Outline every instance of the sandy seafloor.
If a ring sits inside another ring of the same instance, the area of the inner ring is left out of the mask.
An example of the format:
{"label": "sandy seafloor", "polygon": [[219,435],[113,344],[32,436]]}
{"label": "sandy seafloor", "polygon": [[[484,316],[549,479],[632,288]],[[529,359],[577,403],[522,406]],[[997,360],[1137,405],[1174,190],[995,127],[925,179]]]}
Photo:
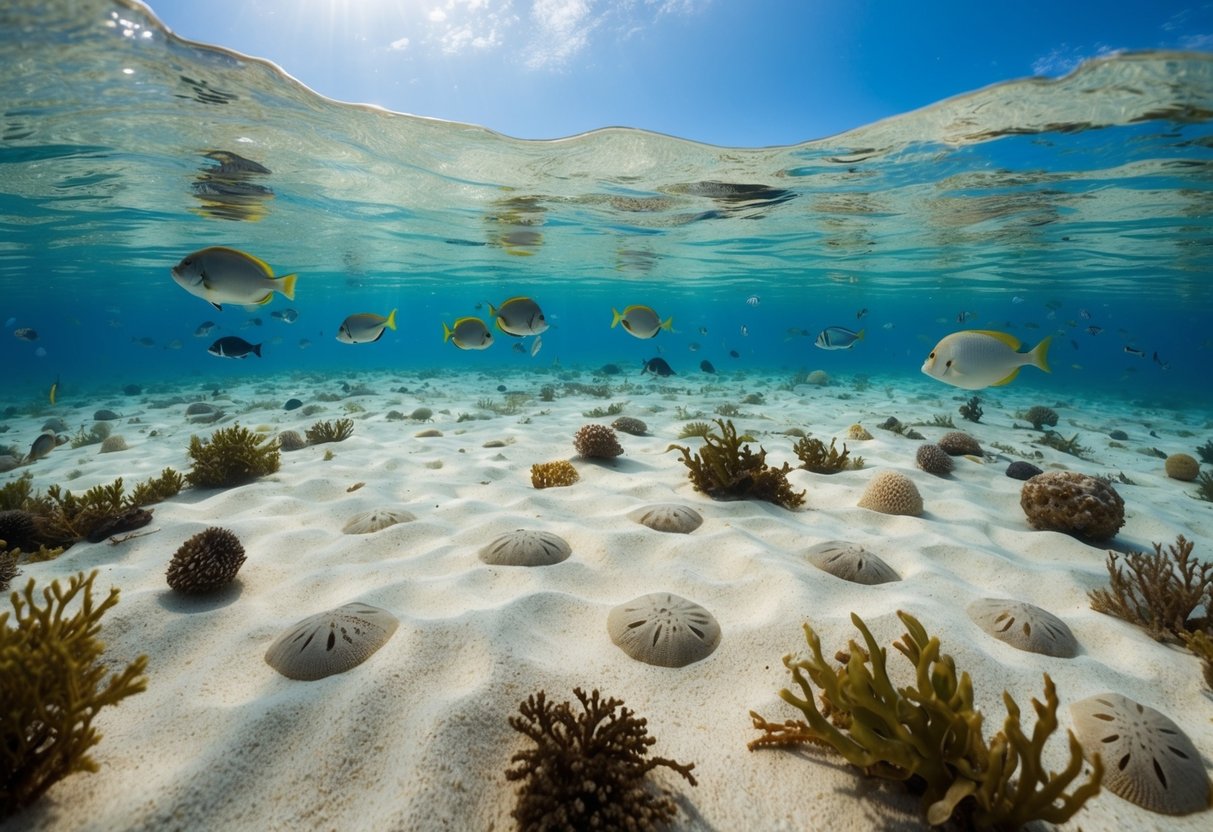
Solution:
{"label": "sandy seafloor", "polygon": [[[148,655],[148,689],[100,715],[99,773],[73,775],[0,829],[510,830],[515,787],[502,774],[526,741],[506,723],[523,699],[542,688],[555,701],[570,700],[577,685],[619,698],[647,720],[655,754],[695,764],[696,789],[662,768],[653,779],[681,796],[676,828],[702,830],[923,829],[917,798],[886,782],[865,778],[828,750],[748,750],[751,708],[776,721],[799,715],[776,695],[790,681],[780,657],[803,648],[802,621],[818,630],[828,655],[855,636],[849,613],[858,611],[884,646],[900,637],[899,608],[913,613],[972,677],[989,736],[1003,721],[1002,692],[1008,689],[1028,714],[1047,671],[1057,683],[1062,727],[1070,726],[1069,702],[1111,690],[1163,711],[1184,728],[1208,763],[1213,755],[1213,698],[1192,655],[1089,608],[1087,591],[1106,584],[1106,548],[1029,527],[1019,506],[1021,483],[1003,475],[1010,456],[958,460],[955,474],[942,480],[914,468],[916,442],[876,428],[888,415],[913,424],[946,413],[994,454],[993,441],[1031,450],[1038,433],[1014,426],[1013,412],[1040,403],[1057,409],[1060,432],[1093,448],[1088,461],[1045,448],[1041,467],[1130,477],[1135,485],[1119,485],[1128,520],[1109,547],[1124,552],[1189,536],[1202,560],[1213,558],[1213,504],[1190,498],[1195,486],[1165,478],[1162,461],[1141,449],[1191,453],[1211,436],[1208,414],[1143,409],[1098,398],[1039,399],[1026,382],[982,394],[985,416],[975,425],[956,414],[965,393],[925,379],[793,386],[786,375],[655,379],[612,377],[609,398],[570,393],[547,403],[535,397],[543,384],[562,385],[557,374],[305,375],[228,384],[217,402],[235,423],[277,431],[350,415],[356,430],[349,440],[283,453],[279,472],[234,490],[188,490],[156,507],[149,534],[121,543],[78,544],[53,562],[26,565],[13,587],[99,569],[98,591],[119,586],[122,599],[102,622],[107,661],[119,667],[139,654]],[[794,512],[764,502],[716,502],[694,491],[677,454],[665,451],[687,419],[678,406],[703,414],[763,392],[763,406],[742,405],[735,424],[759,438],[773,463],[797,462],[784,431],[796,426],[827,442],[860,421],[875,439],[847,444],[867,467],[826,477],[796,469],[789,480],[808,497]],[[186,472],[188,439],[215,428],[187,424],[184,404],[152,408],[168,398],[195,401],[211,386],[193,379],[178,386],[150,385],[141,396],[77,395],[34,415],[4,419],[3,441],[27,447],[50,414],[87,427],[97,407],[123,414],[113,427],[131,446],[117,454],[66,445],[0,481],[31,471],[40,490],[56,482],[78,491],[122,476],[129,485],[172,467]],[[269,642],[305,616],[357,600],[384,607],[401,619],[395,636],[364,665],[317,682],[288,681],[262,659]],[[609,640],[605,623],[612,606],[655,591],[671,591],[703,605],[719,620],[724,636],[711,657],[678,670],[634,662]],[[1042,606],[1067,622],[1082,646],[1078,658],[1058,659],[1021,652],[987,635],[968,619],[964,606],[979,597],[1013,598]],[[213,524],[235,531],[249,556],[234,587],[213,598],[183,598],[168,591],[164,569],[182,541]],[[649,436],[618,435],[627,453],[612,464],[577,460],[570,440],[590,409],[616,402],[649,425]],[[860,543],[899,571],[902,581],[872,587],[843,582],[806,563],[805,549],[828,539]],[[1066,828],[1092,830],[1206,830],[1210,813],[1178,818],[1152,814],[1104,790]],[[520,527],[555,532],[573,547],[567,562],[536,568],[487,566],[477,552],[497,536]],[[885,468],[903,472],[917,483],[927,507],[922,517],[889,516],[855,506],[868,480]],[[706,521],[691,535],[657,533],[628,519],[634,508],[669,501],[693,506]],[[404,508],[418,519],[368,535],[344,535],[341,527],[359,511]],[[571,459],[582,479],[572,487],[535,490],[528,474],[533,462]],[[342,380],[373,392],[327,403],[317,416],[281,410],[283,400],[341,392]],[[496,415],[477,407],[478,400],[506,401],[499,385],[533,395],[512,415]],[[432,408],[430,422],[388,421],[385,413]],[[909,682],[909,663],[889,649],[895,683]],[[1053,768],[1066,760],[1060,734],[1049,745]],[[1112,429],[1129,433],[1123,448],[1112,447]],[[932,440],[946,431],[929,425],[916,428]],[[564,377],[595,384],[591,372]]]}

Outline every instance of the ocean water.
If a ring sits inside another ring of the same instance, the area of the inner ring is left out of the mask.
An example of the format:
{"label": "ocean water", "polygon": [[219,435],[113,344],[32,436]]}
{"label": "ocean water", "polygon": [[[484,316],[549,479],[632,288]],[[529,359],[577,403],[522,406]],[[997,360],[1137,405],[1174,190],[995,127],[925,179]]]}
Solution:
{"label": "ocean water", "polygon": [[[1190,409],[1210,407],[1213,336],[1213,55],[1194,53],[1141,53],[1096,60],[1061,80],[1014,80],[844,133],[789,147],[726,149],[635,129],[609,129],[553,141],[520,141],[481,128],[340,103],[318,96],[268,63],[171,36],[143,6],[105,0],[16,1],[0,11],[0,350],[6,407],[44,401],[54,380],[63,399],[183,379],[221,385],[225,379],[404,368],[546,373],[616,364],[629,374],[658,354],[682,377],[697,377],[705,359],[722,373],[824,371],[838,378],[869,375],[889,384],[944,386],[919,373],[925,355],[944,334],[974,326],[1009,332],[1029,346],[1052,334],[1051,375],[1025,368],[1013,385],[1038,391],[1043,402],[1074,392]],[[168,269],[196,249],[238,247],[299,278],[296,300],[216,311],[172,282]],[[535,297],[552,324],[537,350],[502,333],[484,352],[460,351],[442,341],[442,325],[519,295]],[[372,344],[346,346],[333,337],[345,315],[396,308],[400,328]],[[611,326],[611,309],[645,303],[673,321],[673,330],[643,342]],[[263,356],[239,361],[210,356],[206,347],[225,334],[262,344]],[[826,325],[863,329],[866,337],[850,351],[823,351],[813,341]],[[299,312],[294,324],[272,316],[289,308]],[[205,338],[194,332],[207,319],[217,325]],[[14,337],[24,327],[37,331],[36,341]]]}

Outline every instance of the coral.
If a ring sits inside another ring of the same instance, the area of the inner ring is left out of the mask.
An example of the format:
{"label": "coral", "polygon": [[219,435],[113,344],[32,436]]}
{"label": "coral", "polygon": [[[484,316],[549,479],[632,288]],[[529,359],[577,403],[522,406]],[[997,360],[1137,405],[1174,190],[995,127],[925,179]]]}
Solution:
{"label": "coral", "polygon": [[937,445],[933,444],[922,444],[916,451],[916,464],[918,468],[928,473],[938,476],[947,476],[952,472],[954,464],[950,455]]}
{"label": "coral", "polygon": [[1213,464],[1213,440],[1207,440],[1204,444],[1197,447],[1196,449],[1201,461],[1207,464]]}
{"label": "coral", "polygon": [[1167,457],[1165,461],[1165,473],[1170,478],[1187,482],[1195,481],[1199,474],[1199,464],[1195,458],[1187,454],[1177,453]]}
{"label": "coral", "polygon": [[278,442],[280,450],[288,452],[298,450],[307,447],[307,442],[301,434],[293,430],[287,430],[279,433],[278,438]]}
{"label": "coral", "polygon": [[939,427],[955,428],[955,425],[950,415],[945,414],[935,414],[929,424]]}
{"label": "coral", "polygon": [[140,507],[160,502],[178,494],[185,484],[185,479],[181,474],[170,467],[165,467],[158,478],[150,478],[144,482],[136,484],[126,501],[129,506]]}
{"label": "coral", "polygon": [[1198,486],[1197,497],[1202,500],[1206,501],[1213,502],[1213,473],[1208,472],[1204,472],[1197,478]]}
{"label": "coral", "polygon": [[0,538],[0,592],[8,592],[12,580],[20,573],[17,565],[19,550],[9,550],[9,544]]}
{"label": "coral", "polygon": [[184,593],[207,593],[221,588],[233,580],[245,559],[245,550],[236,535],[230,531],[219,527],[210,527],[186,540],[175,553],[168,567],[166,575],[168,585],[174,590]]}
{"label": "coral", "polygon": [[860,424],[853,424],[848,429],[848,438],[852,440],[870,440],[873,438],[872,434],[868,431]]}
{"label": "coral", "polygon": [[433,415],[433,411],[427,407],[417,407],[410,413],[409,418],[415,421],[428,421],[432,419]]}
{"label": "coral", "polygon": [[314,445],[318,444],[343,441],[351,436],[353,432],[353,420],[343,418],[336,421],[318,421],[306,430],[306,436],[308,443]]}
{"label": "coral", "polygon": [[70,443],[73,449],[96,443],[102,442],[110,436],[112,429],[108,423],[104,422],[99,422],[92,425],[87,433],[82,425],[75,436],[71,438]]}
{"label": "coral", "polygon": [[115,434],[107,437],[101,442],[100,453],[109,453],[127,450],[128,446],[124,438],[120,435]]}
{"label": "coral", "polygon": [[[0,613],[0,701],[4,702],[4,718],[0,725],[0,819],[35,801],[56,782],[77,771],[97,771],[97,765],[87,752],[101,740],[92,723],[99,711],[145,689],[146,656],[141,656],[106,681],[106,667],[100,662],[103,646],[97,639],[103,614],[118,602],[118,590],[113,588],[99,605],[91,594],[96,571],[71,577],[65,591],[56,580],[42,592],[43,606],[34,597],[34,580],[30,580],[23,592],[11,595],[14,613]],[[69,616],[68,607],[78,600],[78,610]]]}
{"label": "coral", "polygon": [[704,436],[705,444],[698,453],[692,455],[689,448],[672,444],[666,449],[679,451],[695,489],[716,499],[743,499],[752,498],[773,502],[788,509],[803,504],[805,492],[794,492],[786,476],[791,469],[787,462],[779,470],[765,464],[766,451],[762,447],[756,455],[743,443],[744,438],[738,436],[732,421],[714,420],[721,430],[721,436],[711,432]]}
{"label": "coral", "polygon": [[614,430],[610,427],[598,424],[588,424],[581,427],[576,433],[573,439],[574,448],[580,456],[588,458],[610,459],[623,454],[623,449],[619,443]]}
{"label": "coral", "polygon": [[691,772],[695,764],[683,764],[661,757],[647,757],[648,750],[657,740],[647,734],[646,722],[624,706],[622,700],[602,698],[596,689],[588,697],[580,687],[573,690],[583,712],[575,713],[570,702],[553,705],[542,690],[520,703],[520,716],[509,717],[511,727],[536,744],[512,756],[507,781],[521,781],[512,815],[521,830],[607,829],[654,830],[677,817],[677,808],[670,793],[655,794],[646,786],[646,775],[658,766],[672,769],[694,786],[698,784]]}
{"label": "coral", "polygon": [[679,433],[678,438],[683,439],[694,437],[705,438],[712,433],[712,429],[710,425],[704,422],[698,421],[692,421],[684,425]]}
{"label": "coral", "polygon": [[872,478],[857,506],[892,515],[915,516],[921,515],[924,509],[921,496],[912,480],[895,471],[881,471]]}
{"label": "coral", "polygon": [[1022,481],[1025,481],[1041,473],[1042,469],[1031,463],[1024,461],[1013,461],[1008,466],[1005,472],[1005,476]]}
{"label": "coral", "polygon": [[623,416],[617,419],[612,423],[612,427],[616,430],[620,432],[638,436],[646,434],[648,429],[646,423],[639,419],[631,417]]}
{"label": "coral", "polygon": [[1111,485],[1091,476],[1069,471],[1050,471],[1038,475],[1026,481],[1022,487],[1020,503],[1032,528],[1063,532],[1090,541],[1099,542],[1112,538],[1124,524],[1124,501]]}
{"label": "coral", "polygon": [[[831,747],[866,774],[905,782],[921,794],[927,822],[940,826],[955,815],[967,826],[1015,829],[1033,820],[1064,823],[1100,790],[1103,767],[1098,754],[1092,756],[1093,773],[1070,793],[1065,792],[1079,777],[1083,764],[1082,746],[1069,731],[1069,763],[1061,772],[1049,772],[1041,759],[1046,742],[1058,727],[1056,689],[1048,674],[1044,675],[1045,702],[1031,700],[1038,719],[1029,738],[1021,724],[1019,707],[1009,693],[1002,694],[1008,712],[1002,729],[988,743],[981,734],[982,714],[975,708],[972,684],[967,673],[957,674],[953,658],[940,652],[940,644],[912,615],[898,611],[907,633],[894,645],[916,668],[916,685],[895,689],[886,671],[887,651],[879,646],[858,614],[850,618],[864,638],[864,648],[852,641],[840,655],[841,667],[830,667],[823,655],[819,637],[806,622],[804,630],[812,655],[808,658],[784,657],[783,661],[804,697],[784,688],[779,697],[801,711],[806,719],[773,724],[751,711],[753,727],[765,733],[748,745],[752,748],[813,743]],[[821,692],[822,708],[814,701],[814,684]]]}
{"label": "coral", "polygon": [[1058,423],[1058,416],[1056,412],[1050,408],[1038,405],[1028,409],[1024,415],[1023,418],[1030,422],[1036,430],[1041,430],[1044,424],[1054,428]]}
{"label": "coral", "polygon": [[[1118,565],[1119,554],[1109,551],[1106,565],[1109,574],[1110,588],[1089,591],[1092,609],[1127,621],[1142,627],[1156,640],[1176,639],[1186,632],[1193,632],[1209,625],[1209,619],[1199,623],[1191,620],[1192,613],[1199,606],[1213,602],[1213,564],[1204,563],[1192,557],[1193,543],[1180,534],[1174,545],[1168,546],[1164,555],[1161,543],[1154,543],[1154,553],[1130,552],[1124,555],[1124,568]],[[1206,609],[1206,616],[1213,615],[1213,611]]]}
{"label": "coral", "polygon": [[953,456],[970,454],[979,456],[983,454],[982,446],[971,436],[961,431],[952,431],[944,434],[938,441],[937,445],[948,454]]}
{"label": "coral", "polygon": [[959,412],[962,417],[967,420],[976,423],[980,421],[983,411],[980,405],[980,399],[975,396],[959,407]]}
{"label": "coral", "polygon": [[192,469],[185,477],[191,485],[204,488],[223,488],[236,486],[275,472],[279,469],[280,457],[277,443],[273,441],[264,442],[255,434],[237,424],[230,427],[217,429],[206,443],[195,436],[191,437],[188,454],[193,461]]}
{"label": "coral", "polygon": [[793,445],[793,451],[802,463],[801,467],[815,473],[824,474],[832,474],[844,470],[848,467],[848,460],[849,452],[845,443],[840,454],[835,447],[836,439],[832,438],[828,450],[821,440],[807,437],[801,439]]}
{"label": "coral", "polygon": [[550,487],[570,486],[579,480],[579,475],[571,463],[562,460],[545,463],[537,463],[531,466],[531,478],[533,486],[537,489],[542,489]]}
{"label": "coral", "polygon": [[1038,443],[1080,458],[1086,458],[1091,449],[1078,443],[1078,435],[1076,434],[1069,439],[1065,439],[1059,434],[1052,431],[1047,431]]}
{"label": "coral", "polygon": [[1197,631],[1193,633],[1185,632],[1180,633],[1181,638],[1189,650],[1201,660],[1202,673],[1205,683],[1209,688],[1213,690],[1213,639],[1203,631]]}
{"label": "coral", "polygon": [[0,539],[6,543],[0,550],[7,549],[21,549],[28,550],[37,546],[37,531],[35,515],[28,511],[17,509],[0,511]]}

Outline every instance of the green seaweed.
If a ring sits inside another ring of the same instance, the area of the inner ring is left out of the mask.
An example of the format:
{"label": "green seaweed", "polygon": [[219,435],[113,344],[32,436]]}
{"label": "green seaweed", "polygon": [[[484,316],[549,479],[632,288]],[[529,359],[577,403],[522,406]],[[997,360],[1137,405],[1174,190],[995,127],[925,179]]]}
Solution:
{"label": "green seaweed", "polygon": [[318,421],[306,430],[306,436],[308,443],[312,445],[343,441],[353,434],[353,421],[345,418],[334,421]]}
{"label": "green seaweed", "polygon": [[[0,819],[34,802],[54,784],[74,772],[99,770],[88,752],[102,737],[92,724],[99,711],[146,689],[146,656],[141,656],[106,680],[107,667],[100,662],[104,646],[98,639],[101,616],[118,602],[118,589],[111,589],[107,597],[97,605],[92,595],[96,570],[86,577],[82,572],[70,578],[66,591],[57,580],[42,591],[43,605],[34,598],[35,583],[31,578],[24,591],[11,594],[13,612],[0,614],[0,701],[5,703],[4,719],[0,724]],[[76,612],[68,616],[68,608],[78,601]]]}
{"label": "green seaweed", "polygon": [[743,443],[747,437],[739,437],[732,422],[725,420],[714,420],[722,433],[709,433],[704,436],[705,445],[694,455],[687,447],[671,444],[666,451],[676,450],[680,452],[683,464],[688,468],[688,476],[696,490],[720,500],[741,499],[761,499],[790,509],[804,503],[804,492],[794,492],[786,477],[791,468],[786,462],[780,469],[769,467],[765,462],[766,452],[762,447],[756,455]]}
{"label": "green seaweed", "polygon": [[[765,733],[749,744],[750,749],[811,743],[831,747],[866,774],[902,782],[921,792],[927,821],[935,826],[956,816],[973,828],[1016,829],[1033,820],[1064,823],[1100,790],[1103,767],[1098,753],[1092,755],[1093,773],[1069,794],[1083,767],[1082,747],[1073,733],[1069,732],[1069,763],[1061,772],[1049,772],[1041,759],[1045,743],[1058,727],[1056,689],[1048,674],[1044,675],[1045,703],[1032,699],[1037,720],[1030,739],[1020,723],[1020,709],[1008,692],[1002,695],[1008,713],[1002,729],[988,743],[982,735],[982,713],[974,706],[972,685],[968,673],[957,674],[953,658],[940,652],[940,643],[911,615],[898,611],[907,633],[894,645],[915,667],[915,685],[895,689],[886,671],[887,651],[879,646],[858,614],[850,617],[864,639],[864,648],[851,640],[848,651],[839,655],[841,666],[832,668],[823,655],[819,637],[807,623],[803,626],[812,657],[785,656],[783,661],[803,696],[784,688],[779,697],[801,711],[806,719],[771,723],[755,712],[749,713],[755,728]],[[815,703],[814,685],[821,691],[822,708]]]}
{"label": "green seaweed", "polygon": [[190,471],[185,478],[192,486],[206,488],[225,488],[240,485],[277,471],[281,462],[277,440],[265,440],[237,423],[230,427],[217,429],[207,442],[191,435],[188,453],[193,463]]}
{"label": "green seaweed", "polygon": [[[828,449],[821,440],[805,436],[793,445],[793,450],[802,463],[801,467],[815,473],[824,474],[831,474],[846,470],[852,463],[848,460],[849,452],[845,443],[841,454],[835,449],[836,438],[832,438]],[[861,463],[857,467],[863,467]]]}

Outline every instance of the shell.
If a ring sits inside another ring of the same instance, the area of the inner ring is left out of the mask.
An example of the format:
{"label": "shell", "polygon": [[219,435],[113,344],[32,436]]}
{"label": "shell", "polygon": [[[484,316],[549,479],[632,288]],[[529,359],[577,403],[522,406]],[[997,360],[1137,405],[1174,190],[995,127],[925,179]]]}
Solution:
{"label": "shell", "polygon": [[398,509],[380,508],[357,514],[348,521],[343,528],[343,532],[347,534],[366,534],[375,532],[399,523],[410,522],[417,518],[410,512]]}
{"label": "shell", "polygon": [[656,504],[633,511],[628,515],[631,519],[652,529],[663,532],[687,534],[697,529],[703,522],[702,516],[692,508],[677,504]]}
{"label": "shell", "polygon": [[394,615],[378,607],[355,602],[305,618],[278,637],[264,654],[266,662],[287,678],[304,681],[312,681],[344,672],[362,663],[386,643],[396,630],[399,622]]}
{"label": "shell", "polygon": [[642,596],[612,609],[608,617],[607,628],[613,642],[632,658],[645,663],[665,667],[681,667],[702,660],[712,653],[721,638],[721,630],[715,618],[702,606],[671,593],[661,592]]}
{"label": "shell", "polygon": [[1210,803],[1210,785],[1200,754],[1185,733],[1168,716],[1119,694],[1104,693],[1073,703],[1071,709],[1075,732],[1086,752],[1099,752],[1104,761],[1103,785],[1110,791],[1148,810],[1169,815],[1179,815],[1205,810]]}
{"label": "shell", "polygon": [[880,558],[859,545],[843,541],[827,541],[811,547],[807,553],[808,561],[818,568],[841,579],[864,585],[874,585],[901,580],[896,571]]}
{"label": "shell", "polygon": [[1060,658],[1074,658],[1078,653],[1078,642],[1069,627],[1059,618],[1046,610],[1028,603],[1003,599],[983,598],[971,602],[966,609],[970,619],[988,634],[1011,646],[1024,651]]}
{"label": "shell", "polygon": [[481,549],[479,557],[483,562],[493,565],[518,566],[541,566],[559,563],[568,558],[571,553],[571,547],[564,539],[550,532],[519,529],[498,538]]}

